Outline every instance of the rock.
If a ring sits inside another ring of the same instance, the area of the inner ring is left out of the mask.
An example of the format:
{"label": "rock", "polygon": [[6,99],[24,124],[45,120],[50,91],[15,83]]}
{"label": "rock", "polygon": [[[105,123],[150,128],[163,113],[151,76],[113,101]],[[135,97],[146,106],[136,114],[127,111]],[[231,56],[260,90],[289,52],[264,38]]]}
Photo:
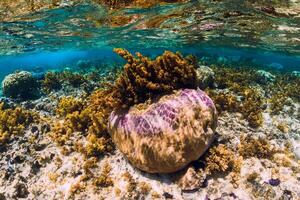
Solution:
{"label": "rock", "polygon": [[15,190],[13,196],[17,198],[27,198],[29,193],[27,188],[25,184],[23,183],[17,183],[14,188],[15,188]]}
{"label": "rock", "polygon": [[167,192],[164,192],[163,195],[164,198],[167,199],[172,199],[175,197],[173,195]]}
{"label": "rock", "polygon": [[215,106],[211,99],[201,90],[186,89],[177,91],[173,94],[164,96],[156,102],[152,104],[142,104],[131,107],[129,110],[117,110],[111,113],[108,125],[108,129],[111,136],[116,145],[125,155],[132,164],[141,170],[152,173],[168,173],[177,171],[187,166],[190,162],[198,159],[207,149],[211,143],[214,137],[214,133],[217,125],[217,115]]}
{"label": "rock", "polygon": [[5,193],[0,193],[0,200],[6,200],[6,198],[4,194]]}
{"label": "rock", "polygon": [[201,173],[197,173],[193,167],[189,167],[184,175],[179,179],[178,184],[180,188],[184,191],[193,191],[197,190],[202,186],[205,181],[205,174],[204,172],[200,174]]}
{"label": "rock", "polygon": [[31,99],[37,97],[39,93],[37,80],[33,77],[31,73],[26,71],[20,71],[12,74],[7,75],[4,79],[2,83],[3,94],[7,97],[14,98],[20,98],[25,100],[27,99]]}
{"label": "rock", "polygon": [[294,149],[294,153],[297,160],[300,160],[300,147],[297,147]]}
{"label": "rock", "polygon": [[290,74],[295,77],[299,77],[300,79],[300,71],[294,71]]}
{"label": "rock", "polygon": [[269,72],[263,70],[259,70],[256,72],[257,78],[257,82],[261,84],[266,84],[270,82],[273,82],[274,81],[276,77],[272,74]]}
{"label": "rock", "polygon": [[278,179],[270,179],[269,182],[270,185],[274,186],[278,186],[280,184],[280,180]]}
{"label": "rock", "polygon": [[203,89],[207,87],[212,86],[214,83],[215,78],[215,74],[213,70],[210,68],[206,66],[201,66],[196,70],[197,76],[197,86],[198,86]]}

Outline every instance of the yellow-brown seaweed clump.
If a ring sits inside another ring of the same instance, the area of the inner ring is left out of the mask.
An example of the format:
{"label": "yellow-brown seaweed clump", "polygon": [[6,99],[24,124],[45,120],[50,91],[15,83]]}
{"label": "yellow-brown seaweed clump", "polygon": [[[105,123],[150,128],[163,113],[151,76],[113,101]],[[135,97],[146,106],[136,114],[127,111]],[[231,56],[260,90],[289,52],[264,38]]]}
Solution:
{"label": "yellow-brown seaweed clump", "polygon": [[83,103],[75,98],[71,96],[69,97],[64,97],[60,99],[57,109],[56,108],[56,113],[60,116],[66,116],[68,114],[72,113],[76,111],[81,111],[83,107]]}
{"label": "yellow-brown seaweed clump", "polygon": [[61,82],[59,75],[59,73],[57,72],[47,72],[45,75],[45,77],[43,81],[42,79],[41,85],[44,92],[49,93],[53,90],[57,90],[61,88],[62,87]]}
{"label": "yellow-brown seaweed clump", "polygon": [[132,6],[145,8],[160,4],[165,3],[171,3],[182,2],[185,0],[120,0],[116,1],[110,0],[93,0],[94,2],[108,6],[110,8],[115,9],[124,7],[128,6]]}
{"label": "yellow-brown seaweed clump", "polygon": [[206,161],[207,165],[206,169],[209,173],[218,172],[224,172],[232,170],[236,167],[238,167],[236,164],[236,154],[230,149],[223,144],[221,144],[217,146],[210,149],[208,155],[208,157],[206,157]]}
{"label": "yellow-brown seaweed clump", "polygon": [[241,143],[239,146],[239,154],[245,158],[251,157],[264,158],[272,158],[273,155],[279,151],[269,143],[267,139],[261,138],[255,139],[251,137],[246,137],[242,136],[240,139]]}
{"label": "yellow-brown seaweed clump", "polygon": [[102,170],[101,175],[94,180],[94,185],[100,187],[106,187],[113,186],[113,181],[111,177],[110,178],[109,174],[111,170],[111,166],[107,163],[104,164],[106,165],[104,165]]}
{"label": "yellow-brown seaweed clump", "polygon": [[39,117],[36,113],[26,110],[25,110],[20,107],[5,109],[4,107],[4,103],[0,103],[0,145],[2,145],[6,143],[11,137],[11,136],[23,134],[26,127],[30,124],[34,122],[38,121]]}
{"label": "yellow-brown seaweed clump", "polygon": [[196,66],[194,61],[189,58],[185,58],[179,53],[174,53],[166,50],[162,56],[158,56],[155,60],[151,60],[139,53],[136,53],[136,58],[126,50],[118,48],[113,50],[126,60],[127,64],[125,65],[123,74],[116,80],[115,85],[116,94],[124,106],[129,106],[146,101],[147,99],[151,98],[156,94],[160,94],[170,92],[173,90],[181,88],[194,88],[196,83]]}
{"label": "yellow-brown seaweed clump", "polygon": [[240,173],[242,165],[243,159],[243,157],[239,156],[237,156],[235,152],[223,144],[219,144],[219,145],[214,147],[209,150],[208,155],[206,158],[206,169],[205,169],[208,174],[223,173],[230,173],[231,179],[231,181],[235,187],[237,187],[237,183],[240,177]]}
{"label": "yellow-brown seaweed clump", "polygon": [[51,136],[59,145],[64,145],[70,138],[74,132],[81,132],[85,134],[87,133],[87,144],[84,149],[84,154],[89,157],[94,156],[98,156],[113,149],[111,141],[106,128],[109,115],[113,108],[117,106],[117,101],[110,97],[108,90],[97,90],[92,94],[86,102],[82,102],[72,97],[62,98],[58,106],[57,111],[60,116],[64,117],[64,120],[54,123]]}

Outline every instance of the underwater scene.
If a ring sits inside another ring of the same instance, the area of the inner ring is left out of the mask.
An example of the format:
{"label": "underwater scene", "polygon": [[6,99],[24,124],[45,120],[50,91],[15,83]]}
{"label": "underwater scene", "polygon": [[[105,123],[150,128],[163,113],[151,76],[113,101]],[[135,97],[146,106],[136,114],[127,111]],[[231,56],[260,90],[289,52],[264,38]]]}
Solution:
{"label": "underwater scene", "polygon": [[0,200],[26,199],[30,200],[59,199],[90,200],[106,199],[117,200],[150,200],[154,199],[197,200],[300,200],[300,1],[295,0],[0,0]]}

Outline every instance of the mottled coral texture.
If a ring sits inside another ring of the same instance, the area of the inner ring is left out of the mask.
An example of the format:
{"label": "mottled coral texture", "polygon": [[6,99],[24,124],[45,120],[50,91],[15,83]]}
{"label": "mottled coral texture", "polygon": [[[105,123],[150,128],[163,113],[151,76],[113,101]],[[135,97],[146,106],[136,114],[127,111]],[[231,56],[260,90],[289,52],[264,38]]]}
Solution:
{"label": "mottled coral texture", "polygon": [[217,124],[217,115],[215,107],[211,99],[201,90],[187,89],[177,91],[173,94],[164,96],[155,103],[141,106],[134,106],[127,110],[116,110],[111,114],[109,122],[109,131],[113,140],[117,146],[135,166],[145,171],[153,173],[165,173],[174,172],[184,167],[190,162],[199,158],[206,150],[209,146],[213,138],[215,129]]}

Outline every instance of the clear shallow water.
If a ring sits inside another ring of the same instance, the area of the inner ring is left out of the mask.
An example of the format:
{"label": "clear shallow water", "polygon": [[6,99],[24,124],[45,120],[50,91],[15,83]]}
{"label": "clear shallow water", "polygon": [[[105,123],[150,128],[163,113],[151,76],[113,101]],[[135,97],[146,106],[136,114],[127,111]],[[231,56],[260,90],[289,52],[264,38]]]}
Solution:
{"label": "clear shallow water", "polygon": [[[267,66],[285,70],[300,70],[300,17],[299,13],[287,15],[283,12],[272,13],[264,11],[260,5],[254,5],[244,1],[235,0],[229,2],[195,1],[179,4],[171,4],[144,9],[133,8],[116,11],[109,11],[99,5],[85,4],[38,12],[28,15],[18,17],[11,22],[0,22],[0,80],[7,74],[19,69],[31,70],[37,68],[41,70],[56,69],[73,66],[81,60],[87,60],[103,62],[117,62],[121,60],[111,51],[115,47],[126,48],[133,52],[138,51],[153,57],[166,50],[180,51],[186,54],[192,53],[196,55],[203,61],[209,63],[242,64]],[[289,7],[294,11],[299,5],[295,4]]]}

